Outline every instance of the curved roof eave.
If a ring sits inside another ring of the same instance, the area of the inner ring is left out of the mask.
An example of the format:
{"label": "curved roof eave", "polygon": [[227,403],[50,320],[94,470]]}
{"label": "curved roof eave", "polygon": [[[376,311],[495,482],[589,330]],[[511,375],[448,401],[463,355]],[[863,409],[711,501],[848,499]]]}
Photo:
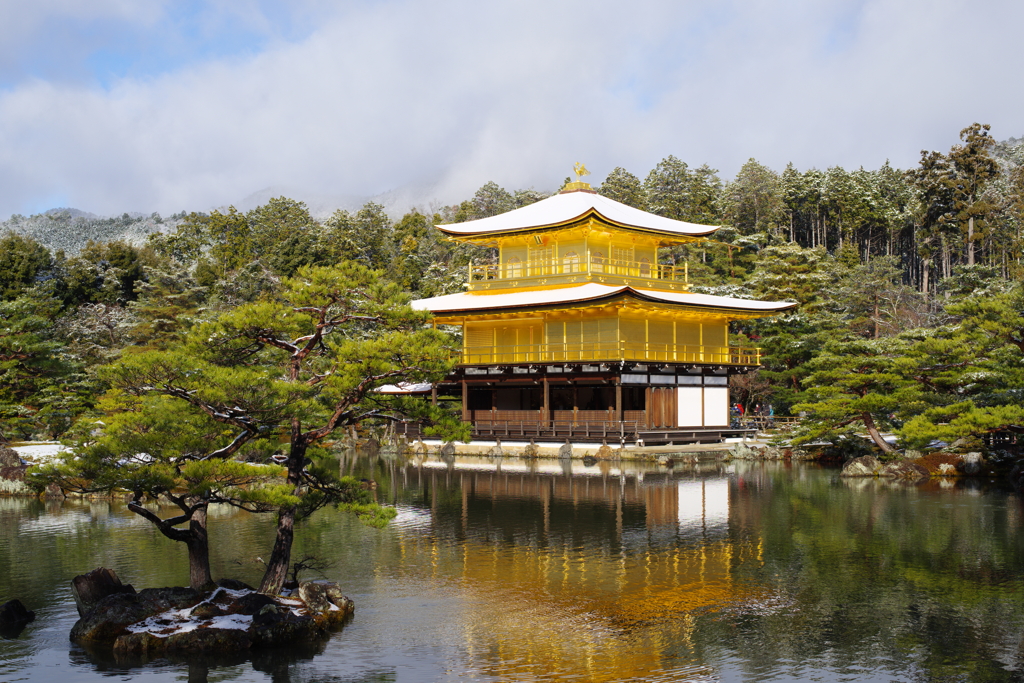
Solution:
{"label": "curved roof eave", "polygon": [[665,292],[637,289],[627,285],[617,286],[589,283],[579,286],[552,290],[499,294],[483,294],[461,293],[413,301],[414,308],[431,311],[437,315],[471,315],[490,310],[534,309],[577,304],[599,304],[624,296],[629,296],[646,302],[734,311],[748,315],[756,313],[771,314],[797,307],[797,303],[750,300],[684,292]]}
{"label": "curved roof eave", "polygon": [[591,192],[577,191],[558,194],[535,203],[501,214],[462,223],[439,224],[435,227],[449,236],[468,239],[535,232],[541,230],[550,230],[584,220],[591,216],[597,216],[609,224],[627,229],[673,237],[704,237],[717,231],[720,226],[711,226],[679,221],[643,211]]}

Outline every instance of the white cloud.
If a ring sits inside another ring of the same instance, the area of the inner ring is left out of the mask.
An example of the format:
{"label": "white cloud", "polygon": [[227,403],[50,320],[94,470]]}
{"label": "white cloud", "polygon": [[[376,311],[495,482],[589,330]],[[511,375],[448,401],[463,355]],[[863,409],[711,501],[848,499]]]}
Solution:
{"label": "white cloud", "polygon": [[[1013,34],[1024,14],[1015,4],[929,1],[799,2],[476,3],[395,1],[382,3],[306,3],[283,36],[256,4],[212,3],[202,25],[240,23],[272,37],[264,48],[148,76],[122,79],[105,90],[81,84],[26,79],[0,93],[0,216],[36,206],[47,197],[64,196],[72,206],[96,212],[201,210],[238,201],[267,187],[301,188],[311,196],[369,195],[410,184],[432,187],[430,198],[458,201],[491,178],[508,187],[554,188],[579,160],[593,169],[595,183],[618,164],[641,176],[669,153],[695,165],[707,162],[730,177],[749,156],[780,169],[790,160],[800,168],[915,163],[920,148],[949,148],[961,128],[976,120],[992,123],[998,138],[1022,134],[1020,93],[1010,77],[1022,64]],[[970,29],[970,17],[985,13],[983,38]],[[974,36],[983,46],[964,43]]]}

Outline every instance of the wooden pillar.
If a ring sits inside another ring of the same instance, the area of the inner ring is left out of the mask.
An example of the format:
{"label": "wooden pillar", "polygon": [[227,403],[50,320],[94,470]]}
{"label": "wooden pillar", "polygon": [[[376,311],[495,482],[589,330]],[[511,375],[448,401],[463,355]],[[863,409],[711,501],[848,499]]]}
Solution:
{"label": "wooden pillar", "polygon": [[645,426],[649,429],[651,426],[654,409],[653,400],[654,395],[651,387],[647,386],[645,389]]}
{"label": "wooden pillar", "polygon": [[675,386],[670,388],[666,388],[666,392],[669,394],[670,400],[669,412],[667,425],[671,427],[678,427],[678,414],[678,391]]}
{"label": "wooden pillar", "polygon": [[621,379],[615,384],[615,420],[621,422],[623,419],[622,390]]}
{"label": "wooden pillar", "polygon": [[438,401],[437,396],[437,389],[436,384],[431,386],[431,402],[433,406],[436,406]]}
{"label": "wooden pillar", "polygon": [[544,423],[545,429],[549,428],[551,416],[550,413],[550,388],[548,379],[546,376],[542,379],[543,387],[543,394],[542,413],[541,418]]}
{"label": "wooden pillar", "polygon": [[464,378],[461,380],[462,390],[462,421],[470,421],[470,415],[468,405],[468,386]]}

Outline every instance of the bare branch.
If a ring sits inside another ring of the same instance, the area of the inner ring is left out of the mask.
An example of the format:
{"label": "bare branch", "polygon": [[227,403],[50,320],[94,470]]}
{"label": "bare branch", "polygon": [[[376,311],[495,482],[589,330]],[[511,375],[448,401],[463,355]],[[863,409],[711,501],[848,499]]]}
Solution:
{"label": "bare branch", "polygon": [[190,520],[191,514],[187,517],[183,515],[178,517],[167,520],[162,519],[158,516],[135,501],[128,502],[128,509],[154,524],[163,535],[175,541],[186,542],[190,539],[191,535],[189,531],[181,529],[174,528],[174,524],[179,524]]}

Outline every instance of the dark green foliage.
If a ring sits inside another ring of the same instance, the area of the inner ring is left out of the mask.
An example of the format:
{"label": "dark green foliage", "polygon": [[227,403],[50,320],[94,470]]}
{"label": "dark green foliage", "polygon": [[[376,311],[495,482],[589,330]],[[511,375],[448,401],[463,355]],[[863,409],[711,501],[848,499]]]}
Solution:
{"label": "dark green foliage", "polygon": [[[885,164],[877,169],[798,169],[791,164],[779,173],[751,159],[725,184],[707,164],[694,168],[669,155],[641,180],[618,166],[596,187],[604,196],[669,217],[706,224],[727,223],[712,238],[661,251],[663,262],[688,265],[694,292],[800,302],[799,310],[776,317],[733,324],[734,343],[761,346],[763,367],[735,389],[751,400],[772,404],[781,416],[794,404],[818,405],[814,412],[827,413],[821,388],[843,354],[863,356],[874,342],[878,361],[890,359],[901,383],[873,391],[881,395],[900,393],[904,400],[890,415],[871,414],[880,425],[888,421],[914,444],[941,434],[985,432],[1007,426],[1024,387],[1016,365],[1022,353],[1015,340],[1017,282],[1024,272],[1024,146],[1015,140],[995,144],[986,125],[972,124],[948,153],[923,152],[919,167],[907,173]],[[58,431],[65,417],[87,410],[98,388],[95,368],[132,354],[177,349],[206,322],[279,299],[286,282],[304,269],[349,260],[375,269],[381,282],[424,298],[462,290],[468,262],[494,262],[493,250],[446,240],[432,225],[483,218],[525,206],[546,196],[535,190],[508,190],[488,181],[463,203],[426,212],[413,210],[394,220],[380,204],[368,203],[355,213],[340,210],[324,220],[313,219],[303,203],[281,197],[245,213],[233,209],[145,220],[164,231],[150,235],[149,242],[81,239],[73,251],[50,254],[27,225],[96,226],[99,219],[61,212],[39,217],[13,217],[6,225],[19,233],[0,237],[0,299],[29,298],[4,314],[21,321],[8,335],[32,332],[33,364],[27,369],[8,367],[7,372],[36,372],[4,399],[8,425],[17,424],[24,434]],[[127,215],[108,221],[111,228],[143,224]]]}
{"label": "dark green foliage", "polygon": [[637,177],[620,167],[616,167],[606,178],[605,181],[596,189],[600,194],[614,200],[641,210],[646,210],[648,202],[647,194],[642,183]]}
{"label": "dark green foliage", "polygon": [[354,216],[343,210],[336,211],[325,223],[326,234],[325,239],[329,245],[327,252],[333,260],[350,260],[371,268],[385,268],[390,265],[395,253],[393,226],[382,205],[368,202]]}
{"label": "dark green foliage", "polygon": [[[0,442],[7,438],[31,439],[36,436],[54,437],[69,426],[57,414],[68,413],[69,420],[79,405],[77,393],[66,384],[78,369],[59,353],[60,346],[55,334],[55,323],[60,311],[60,302],[42,286],[28,291],[13,301],[0,301]],[[48,413],[52,431],[41,421]]]}
{"label": "dark green foliage", "polygon": [[36,281],[44,276],[51,265],[52,259],[50,252],[43,244],[31,238],[12,232],[6,232],[0,238],[0,299],[9,300],[16,298]]}
{"label": "dark green foliage", "polygon": [[705,165],[692,172],[686,163],[670,155],[661,161],[648,175],[644,183],[644,188],[647,201],[647,210],[666,217],[701,224],[715,223],[719,217],[718,206],[722,189],[722,184],[717,175],[717,171]]}
{"label": "dark green foliage", "polygon": [[147,268],[145,281],[137,287],[137,299],[129,305],[129,311],[133,318],[129,334],[134,346],[142,349],[155,348],[167,348],[180,342],[191,327],[201,317],[200,307],[207,302],[209,290],[199,283],[199,267],[195,277],[184,267],[167,264],[162,267]]}
{"label": "dark green foliage", "polygon": [[781,184],[778,174],[751,158],[743,165],[734,181],[728,184],[724,192],[725,213],[727,220],[745,234],[760,232],[775,232],[783,222],[783,213]]}
{"label": "dark green foliage", "polygon": [[797,441],[814,440],[833,437],[844,428],[855,422],[862,424],[878,447],[886,452],[893,448],[880,437],[879,431],[890,427],[890,418],[902,403],[913,398],[915,386],[898,372],[898,360],[904,353],[903,345],[894,339],[870,340],[855,338],[832,341],[826,344],[822,352],[806,364],[810,374],[804,379],[807,402],[792,406],[793,411],[808,413],[808,421],[804,424],[805,433]]}

